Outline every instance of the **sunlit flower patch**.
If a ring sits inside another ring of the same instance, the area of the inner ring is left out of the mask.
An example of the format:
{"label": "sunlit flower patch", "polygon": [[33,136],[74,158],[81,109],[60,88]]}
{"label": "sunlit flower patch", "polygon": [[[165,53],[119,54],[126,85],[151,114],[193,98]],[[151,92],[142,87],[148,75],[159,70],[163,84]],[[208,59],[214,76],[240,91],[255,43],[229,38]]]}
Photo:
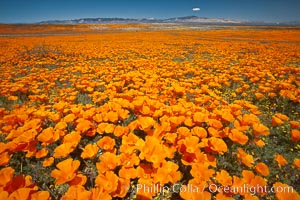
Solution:
{"label": "sunlit flower patch", "polygon": [[[0,199],[199,199],[300,199],[300,86],[300,35],[298,29],[248,30],[241,28],[237,30],[226,29],[203,31],[196,30],[148,31],[119,31],[127,25],[111,25],[111,31],[103,34],[89,32],[89,26],[76,26],[82,34],[30,37],[0,37],[0,66]],[[3,31],[11,30],[7,26]],[[69,26],[61,30],[70,30]]]}

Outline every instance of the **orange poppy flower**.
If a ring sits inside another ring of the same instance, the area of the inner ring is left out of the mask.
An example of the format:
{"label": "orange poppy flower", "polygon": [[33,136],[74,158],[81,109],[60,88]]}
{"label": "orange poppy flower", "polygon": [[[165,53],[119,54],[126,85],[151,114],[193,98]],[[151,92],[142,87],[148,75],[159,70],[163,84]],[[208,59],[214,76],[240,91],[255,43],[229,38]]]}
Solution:
{"label": "orange poppy flower", "polygon": [[52,157],[50,157],[46,159],[43,161],[43,167],[47,167],[52,165],[54,162],[54,158]]}
{"label": "orange poppy flower", "polygon": [[190,135],[191,134],[190,130],[186,127],[179,127],[177,130],[178,135],[179,133],[180,138],[184,138]]}
{"label": "orange poppy flower", "polygon": [[72,200],[70,199],[75,200],[75,199],[78,200],[85,200],[90,199],[91,193],[91,192],[86,190],[82,185],[73,185],[69,187],[67,191],[61,199],[62,200]]}
{"label": "orange poppy flower", "polygon": [[74,143],[74,146],[76,143],[76,145],[80,142],[81,138],[81,137],[80,133],[76,131],[72,131],[72,132],[64,136],[63,141],[62,139],[63,143]]}
{"label": "orange poppy flower", "polygon": [[119,178],[118,181],[118,186],[116,191],[112,193],[112,196],[115,197],[125,198],[125,197],[127,194],[130,188],[130,179]]}
{"label": "orange poppy flower", "polygon": [[239,148],[237,150],[238,152],[237,157],[242,163],[250,168],[252,167],[254,163],[254,159],[252,155],[247,154],[243,149]]}
{"label": "orange poppy flower", "polygon": [[205,112],[195,112],[193,118],[194,122],[199,123],[203,122],[207,122],[208,120],[208,114]]}
{"label": "orange poppy flower", "polygon": [[290,125],[292,129],[295,129],[300,128],[300,122],[296,121],[290,121]]}
{"label": "orange poppy flower", "polygon": [[7,167],[0,170],[0,187],[2,188],[6,186],[7,184],[13,180],[13,176],[15,171],[14,169],[10,167]]}
{"label": "orange poppy flower", "polygon": [[169,117],[169,120],[171,127],[176,127],[183,123],[185,119],[185,117],[181,116],[171,116],[173,117]]}
{"label": "orange poppy flower", "polygon": [[116,167],[120,165],[120,157],[117,155],[113,153],[108,152],[104,152],[99,158],[99,160],[102,162],[97,162],[96,165],[97,168],[99,173],[103,173],[110,170],[114,170]]}
{"label": "orange poppy flower", "polygon": [[107,124],[107,125],[104,130],[105,133],[113,133],[114,131],[115,125],[113,124]]}
{"label": "orange poppy flower", "polygon": [[223,132],[212,127],[208,127],[208,131],[209,135],[213,137],[222,138],[223,134]]}
{"label": "orange poppy flower", "polygon": [[112,151],[114,149],[115,145],[115,140],[108,136],[105,136],[102,138],[98,141],[97,140],[97,145],[103,149],[107,151]]}
{"label": "orange poppy flower", "polygon": [[229,138],[234,142],[236,142],[242,145],[245,145],[248,141],[248,136],[243,133],[237,129],[232,129],[230,133],[229,134]]}
{"label": "orange poppy flower", "polygon": [[195,125],[195,123],[194,123],[192,118],[190,117],[186,117],[183,123],[185,123],[183,124],[189,127],[191,127]]}
{"label": "orange poppy flower", "polygon": [[0,166],[4,166],[8,164],[10,160],[10,155],[6,150],[4,153],[3,151],[0,155]]}
{"label": "orange poppy flower", "polygon": [[163,138],[165,139],[167,143],[172,144],[173,144],[177,141],[178,137],[176,133],[168,133],[164,134]]}
{"label": "orange poppy flower", "polygon": [[132,167],[128,168],[122,167],[119,171],[119,177],[130,180],[131,179],[135,179],[137,176],[137,171],[136,169]]}
{"label": "orange poppy flower", "polygon": [[63,121],[58,122],[55,126],[55,130],[65,130],[67,126],[67,123]]}
{"label": "orange poppy flower", "polygon": [[191,132],[192,134],[197,136],[201,139],[202,138],[206,138],[207,136],[207,132],[203,127],[199,127],[197,126],[193,128],[192,128]]}
{"label": "orange poppy flower", "polygon": [[261,162],[256,165],[255,170],[259,173],[264,176],[268,176],[269,174],[269,169],[267,165]]}
{"label": "orange poppy flower", "polygon": [[48,150],[44,148],[42,149],[40,149],[40,150],[36,152],[35,157],[38,158],[42,158],[48,155]]}
{"label": "orange poppy flower", "polygon": [[255,138],[254,140],[255,144],[259,147],[261,147],[265,146],[265,142],[262,140],[258,138]]}
{"label": "orange poppy flower", "polygon": [[216,179],[220,184],[224,186],[228,186],[232,185],[232,178],[227,171],[223,170],[220,171],[222,172],[217,172]]}
{"label": "orange poppy flower", "polygon": [[181,144],[183,145],[181,146],[179,151],[182,153],[186,153],[184,152],[190,153],[194,153],[199,147],[198,148],[199,138],[195,136],[189,136],[183,139],[178,142],[178,145],[182,145]]}
{"label": "orange poppy flower", "polygon": [[109,123],[103,122],[99,124],[98,123],[97,129],[97,133],[102,134],[104,133],[105,129],[108,124]]}
{"label": "orange poppy flower", "polygon": [[275,116],[272,116],[272,126],[278,126],[284,124],[284,121],[283,121],[279,118]]}
{"label": "orange poppy flower", "polygon": [[119,125],[115,127],[113,132],[115,136],[120,137],[124,136],[122,135],[127,135],[129,131],[129,128],[127,127],[119,126]]}
{"label": "orange poppy flower", "polygon": [[39,133],[35,130],[33,129],[29,129],[31,130],[28,130],[24,132],[16,138],[14,140],[15,143],[28,143],[34,140],[35,140],[35,139],[38,134]]}
{"label": "orange poppy flower", "polygon": [[250,181],[249,185],[251,185],[249,186],[255,188],[255,193],[262,195],[263,195],[268,191],[265,191],[259,188],[263,188],[267,186],[267,182],[266,179],[262,178],[264,177],[258,176],[254,176],[254,178]]}
{"label": "orange poppy flower", "polygon": [[249,184],[250,184],[253,179],[255,178],[255,173],[254,175],[253,171],[245,170],[242,171],[242,176],[244,180],[244,182],[245,182]]}
{"label": "orange poppy flower", "polygon": [[87,177],[85,175],[81,174],[77,174],[72,180],[68,182],[70,186],[75,185],[85,185],[86,181],[87,181]]}
{"label": "orange poppy flower", "polygon": [[241,124],[244,125],[250,125],[250,126],[252,125],[260,122],[259,118],[255,115],[253,114],[244,114],[241,120]]}
{"label": "orange poppy flower", "polygon": [[96,157],[97,153],[99,149],[97,145],[98,144],[89,144],[87,145],[86,145],[81,154],[81,157],[84,159],[92,158]]}
{"label": "orange poppy flower", "polygon": [[242,124],[238,121],[240,120],[235,120],[234,123],[234,127],[239,130],[241,131],[245,131],[249,129],[249,126],[247,125],[240,125]]}
{"label": "orange poppy flower", "polygon": [[120,119],[123,120],[129,117],[129,111],[125,109],[118,109],[117,112]]}
{"label": "orange poppy flower", "polygon": [[9,195],[10,194],[6,191],[0,191],[0,199],[8,199]]}
{"label": "orange poppy flower", "polygon": [[288,164],[287,160],[281,155],[279,154],[275,154],[275,159],[280,167]]}
{"label": "orange poppy flower", "polygon": [[63,121],[67,123],[74,122],[76,118],[75,114],[71,113],[72,114],[69,114],[63,118]]}
{"label": "orange poppy flower", "polygon": [[289,120],[289,117],[285,115],[280,113],[276,113],[274,116],[282,120],[283,121],[285,121]]}
{"label": "orange poppy flower", "polygon": [[202,163],[194,163],[193,162],[192,167],[190,172],[193,177],[198,181],[196,182],[208,181],[212,178],[215,173],[215,171],[214,170],[209,168],[210,167],[208,163],[206,162]]}
{"label": "orange poppy flower", "polygon": [[102,115],[100,114],[95,114],[97,115],[93,116],[93,120],[98,123],[102,122],[103,120]]}
{"label": "orange poppy flower", "polygon": [[223,128],[223,124],[218,120],[214,119],[208,119],[208,124],[212,127],[218,130],[222,129]]}
{"label": "orange poppy flower", "polygon": [[53,127],[49,127],[45,129],[37,136],[38,141],[42,142],[45,146],[58,140],[59,138],[59,133],[56,131],[54,131]]}
{"label": "orange poppy flower", "polygon": [[20,188],[14,191],[10,194],[8,199],[11,200],[17,199],[24,200],[29,199],[30,195],[30,192],[33,190],[30,188]]}
{"label": "orange poppy flower", "polygon": [[155,120],[151,117],[139,117],[137,121],[138,122],[138,126],[140,130],[148,131],[154,126],[155,122]]}
{"label": "orange poppy flower", "polygon": [[276,196],[276,198],[279,200],[285,200],[289,199],[294,200],[298,200],[300,199],[300,195],[297,193],[295,189],[288,185],[280,182],[277,182],[273,184],[274,189],[275,188],[278,188],[275,190]]}
{"label": "orange poppy flower", "polygon": [[263,98],[264,96],[264,94],[260,93],[255,93],[256,98],[259,99]]}
{"label": "orange poppy flower", "polygon": [[297,142],[300,141],[300,131],[296,129],[292,129],[291,132],[291,139],[293,142]]}
{"label": "orange poppy flower", "polygon": [[95,187],[97,188],[93,188],[90,190],[91,192],[90,200],[95,200],[93,199],[97,200],[96,199],[110,200],[112,199],[111,195],[107,192],[106,193],[102,187],[101,188],[99,187]]}
{"label": "orange poppy flower", "polygon": [[[233,181],[232,188],[240,188],[244,186],[246,182],[244,178],[236,177],[238,176],[233,176]],[[234,194],[238,194],[245,195],[245,191],[241,190],[233,190],[233,191]]]}
{"label": "orange poppy flower", "polygon": [[53,157],[56,158],[63,158],[67,157],[70,153],[74,151],[77,145],[77,143],[71,143],[67,142],[69,143],[64,143],[58,146],[54,149],[54,152]]}
{"label": "orange poppy flower", "polygon": [[60,185],[61,184],[68,182],[72,180],[76,177],[77,173],[77,170],[80,165],[80,161],[76,160],[74,160],[71,158],[69,158],[58,163],[56,166],[59,169],[55,169],[51,172],[51,176],[54,178],[56,178],[56,184]]}
{"label": "orange poppy flower", "polygon": [[116,123],[118,120],[118,113],[113,111],[109,111],[106,115],[109,122]]}
{"label": "orange poppy flower", "polygon": [[156,173],[154,175],[153,179],[155,183],[159,183],[162,185],[163,185],[169,182],[173,184],[180,180],[181,176],[181,173],[178,171],[179,167],[178,165],[174,163],[169,161],[164,161],[166,162],[163,162],[162,166],[158,168]]}
{"label": "orange poppy flower", "polygon": [[32,194],[31,193],[30,199],[33,200],[48,200],[52,199],[50,197],[50,193],[47,191],[38,191],[36,192]]}
{"label": "orange poppy flower", "polygon": [[220,153],[222,155],[225,151],[226,153],[228,149],[226,144],[222,139],[214,137],[212,137],[208,139],[208,151],[217,152],[215,153]]}
{"label": "orange poppy flower", "polygon": [[83,119],[79,120],[76,121],[79,121],[76,127],[76,131],[81,132],[79,133],[84,133],[90,129],[93,128],[93,123],[91,121]]}
{"label": "orange poppy flower", "polygon": [[118,187],[118,176],[111,171],[108,171],[104,173],[106,174],[100,174],[96,177],[95,182],[95,183],[98,187],[103,188],[105,192],[110,193],[116,191]]}
{"label": "orange poppy flower", "polygon": [[24,131],[32,129],[37,130],[40,128],[41,124],[41,119],[33,119],[29,121],[26,121],[22,128]]}
{"label": "orange poppy flower", "polygon": [[153,163],[153,167],[156,168],[158,167],[165,158],[167,155],[166,148],[161,144],[160,140],[152,136],[146,136],[144,145],[142,148],[140,155],[139,154],[140,159],[144,159],[148,161]]}
{"label": "orange poppy flower", "polygon": [[157,138],[162,138],[165,133],[170,131],[171,130],[171,126],[169,122],[163,121],[162,120],[161,124],[156,123],[155,125],[154,123],[154,130],[153,132],[149,132],[148,134]]}
{"label": "orange poppy flower", "polygon": [[50,118],[53,122],[58,123],[59,123],[59,122],[61,119],[61,117],[59,113],[50,113],[48,117],[49,117],[49,120]]}
{"label": "orange poppy flower", "polygon": [[266,136],[270,134],[269,129],[269,128],[264,125],[260,123],[257,123],[253,125],[253,132],[255,136],[263,135]]}
{"label": "orange poppy flower", "polygon": [[297,168],[300,168],[300,159],[299,158],[295,158],[293,164],[294,162],[294,166]]}
{"label": "orange poppy flower", "polygon": [[234,121],[234,116],[228,111],[224,111],[226,112],[222,112],[221,116],[223,120],[227,122],[231,122]]}

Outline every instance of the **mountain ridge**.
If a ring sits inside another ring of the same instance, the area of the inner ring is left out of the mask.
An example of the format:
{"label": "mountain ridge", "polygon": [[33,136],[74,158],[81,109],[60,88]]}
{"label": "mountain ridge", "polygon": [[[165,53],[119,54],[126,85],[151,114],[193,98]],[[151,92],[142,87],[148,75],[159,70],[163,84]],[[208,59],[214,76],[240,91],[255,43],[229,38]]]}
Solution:
{"label": "mountain ridge", "polygon": [[142,23],[178,23],[185,24],[189,23],[196,24],[202,24],[233,25],[296,25],[296,26],[300,25],[300,21],[285,22],[277,23],[268,22],[260,21],[251,21],[234,19],[222,18],[211,18],[194,16],[188,16],[168,18],[164,19],[146,18],[131,18],[111,17],[87,18],[83,18],[64,20],[50,20],[38,22],[37,24],[124,24],[137,23],[135,24]]}

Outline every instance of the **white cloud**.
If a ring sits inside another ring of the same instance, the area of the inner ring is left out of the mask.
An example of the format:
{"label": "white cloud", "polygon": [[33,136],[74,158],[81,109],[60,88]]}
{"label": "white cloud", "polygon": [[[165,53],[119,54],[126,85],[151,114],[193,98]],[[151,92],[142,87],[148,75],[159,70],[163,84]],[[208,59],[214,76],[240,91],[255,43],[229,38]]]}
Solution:
{"label": "white cloud", "polygon": [[200,8],[196,7],[191,10],[195,11],[200,11]]}

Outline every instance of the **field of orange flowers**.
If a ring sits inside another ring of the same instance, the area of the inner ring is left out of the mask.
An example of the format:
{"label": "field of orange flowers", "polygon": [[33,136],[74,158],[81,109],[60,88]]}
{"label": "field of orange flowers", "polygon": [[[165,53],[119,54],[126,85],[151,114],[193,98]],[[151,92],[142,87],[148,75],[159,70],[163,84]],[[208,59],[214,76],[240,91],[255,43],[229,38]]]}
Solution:
{"label": "field of orange flowers", "polygon": [[268,199],[300,199],[300,29],[273,29],[233,28],[202,30],[137,30],[81,32],[77,34],[53,35],[40,35],[29,29],[27,37],[1,35],[0,40],[0,199],[152,199],[214,199],[218,200],[243,199],[249,200]]}

